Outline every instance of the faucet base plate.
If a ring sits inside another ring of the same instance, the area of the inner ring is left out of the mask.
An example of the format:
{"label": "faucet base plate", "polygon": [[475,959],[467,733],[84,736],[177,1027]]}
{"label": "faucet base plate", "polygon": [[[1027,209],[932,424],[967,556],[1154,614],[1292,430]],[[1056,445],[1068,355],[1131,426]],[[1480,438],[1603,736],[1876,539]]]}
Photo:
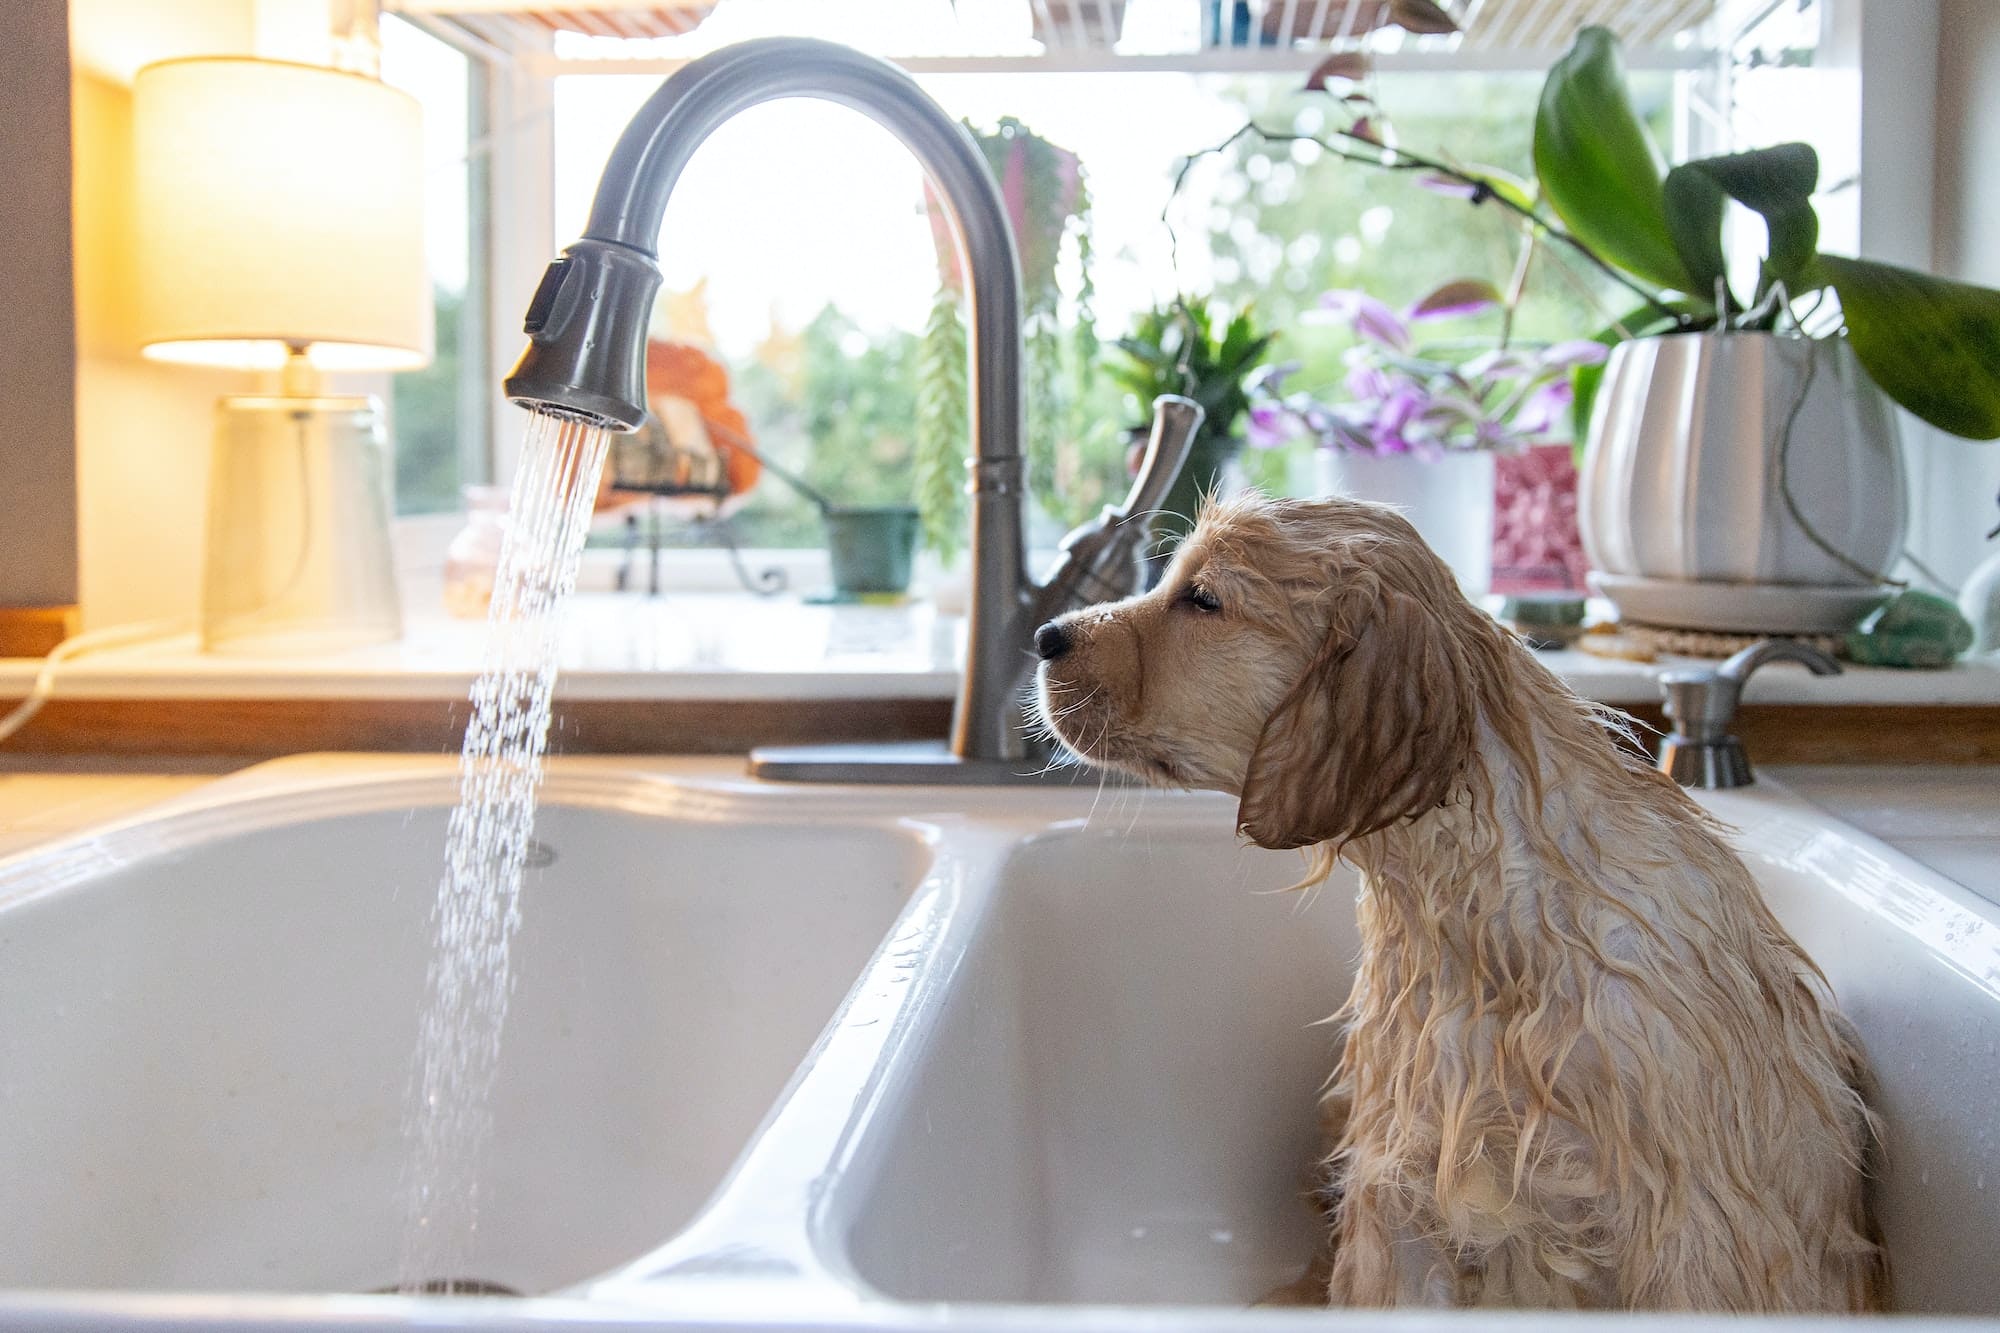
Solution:
{"label": "faucet base plate", "polygon": [[752,777],[769,781],[822,784],[995,786],[999,785],[1094,786],[1103,780],[1118,785],[1127,780],[1116,774],[1105,774],[1070,759],[970,760],[954,755],[943,741],[916,741],[757,748],[749,757],[748,770]]}

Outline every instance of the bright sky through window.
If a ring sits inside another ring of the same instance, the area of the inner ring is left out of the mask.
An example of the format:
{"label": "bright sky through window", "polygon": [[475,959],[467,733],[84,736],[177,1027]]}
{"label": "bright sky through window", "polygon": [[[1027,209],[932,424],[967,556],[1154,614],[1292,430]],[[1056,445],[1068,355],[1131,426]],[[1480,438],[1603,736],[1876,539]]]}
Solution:
{"label": "bright sky through window", "polygon": [[[661,263],[669,289],[685,290],[704,277],[715,332],[725,354],[741,355],[765,335],[772,315],[794,330],[831,302],[865,327],[920,329],[937,284],[930,229],[922,213],[921,173],[905,149],[861,114],[826,103],[797,100],[756,107],[720,129],[692,160],[670,204],[662,237]],[[951,113],[986,128],[1009,114],[1082,157],[1093,194],[1099,312],[1115,325],[1173,288],[1175,278],[1160,214],[1181,156],[1217,141],[1240,123],[1241,109],[1218,95],[1213,81],[1175,73],[1137,74],[936,75],[919,80]],[[557,83],[556,232],[566,240],[581,232],[602,165],[618,134],[659,80],[640,76],[566,76]],[[1197,291],[1209,282],[1204,248],[1196,243],[1181,254],[1181,285]]]}

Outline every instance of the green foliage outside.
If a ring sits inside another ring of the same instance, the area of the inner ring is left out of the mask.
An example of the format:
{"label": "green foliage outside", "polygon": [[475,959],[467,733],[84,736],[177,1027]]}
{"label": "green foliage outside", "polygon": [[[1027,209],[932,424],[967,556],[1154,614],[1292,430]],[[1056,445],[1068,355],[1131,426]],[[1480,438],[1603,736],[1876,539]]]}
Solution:
{"label": "green foliage outside", "polygon": [[[801,332],[801,364],[797,384],[788,384],[774,369],[756,362],[743,367],[733,376],[736,401],[751,422],[758,450],[841,504],[906,504],[914,502],[913,434],[917,407],[918,335],[897,331],[868,336],[838,309],[828,305]],[[733,520],[740,540],[749,546],[796,547],[822,545],[825,537],[813,505],[768,471]]]}
{"label": "green foliage outside", "polygon": [[803,476],[836,504],[906,504],[914,501],[913,453],[918,336],[896,330],[870,338],[831,306],[817,315],[804,332],[804,384],[798,408],[799,423],[811,445]]}
{"label": "green foliage outside", "polygon": [[[914,446],[918,421],[939,408],[924,398],[920,366],[925,339],[902,331],[866,333],[835,307],[825,307],[801,332],[802,354],[798,383],[789,384],[771,367],[752,362],[734,371],[735,400],[750,420],[759,450],[841,504],[917,503],[924,492],[960,494],[968,481],[962,460],[971,447],[961,419],[958,438],[967,441],[944,466],[931,466]],[[1117,387],[1103,376],[1095,377],[1082,408],[1065,402],[1064,420],[1088,426],[1060,441],[1050,483],[1034,490],[1061,498],[1062,512],[1050,514],[1041,506],[1030,517],[1031,541],[1049,545],[1070,526],[1123,496],[1126,486],[1124,416]],[[739,540],[749,546],[794,547],[819,545],[825,540],[812,505],[768,473],[733,518]],[[1030,417],[1045,409],[1030,395],[1025,408]]]}

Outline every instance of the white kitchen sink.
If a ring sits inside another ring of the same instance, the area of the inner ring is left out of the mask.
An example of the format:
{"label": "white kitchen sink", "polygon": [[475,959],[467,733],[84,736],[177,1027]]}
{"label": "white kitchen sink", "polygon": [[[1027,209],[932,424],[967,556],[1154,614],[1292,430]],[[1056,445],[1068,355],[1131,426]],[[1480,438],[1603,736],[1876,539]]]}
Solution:
{"label": "white kitchen sink", "polygon": [[[1315,1106],[1355,948],[1351,878],[1288,894],[1299,858],[1237,847],[1229,801],[1201,795],[760,787],[704,761],[555,763],[538,835],[556,859],[528,883],[501,1082],[477,1277],[540,1295],[514,1302],[358,1297],[394,1272],[397,1131],[450,780],[448,763],[282,762],[223,783],[180,810],[131,821],[0,865],[0,1287],[0,1323],[30,1327],[349,1327],[352,1320],[521,1328],[726,1323],[733,1327],[1170,1328],[1380,1324],[1379,1314],[1246,1308],[1302,1271],[1316,1227],[1304,1197],[1318,1145]],[[1709,801],[1734,826],[1773,907],[1826,969],[1881,1075],[1889,1160],[1882,1207],[1903,1311],[2000,1316],[2000,1161],[1990,1137],[2000,1083],[2000,910],[1768,783]]]}
{"label": "white kitchen sink", "polygon": [[[390,782],[237,803],[82,840],[0,870],[0,1217],[0,1287],[190,1290],[369,1291],[396,1281],[401,1117],[417,1026],[450,784]],[[537,826],[544,868],[528,872],[478,1242],[466,1277],[531,1292],[580,1281],[645,1251],[681,1227],[716,1187],[923,874],[931,856],[920,836],[880,820],[829,824],[773,818],[752,836],[683,806],[671,789],[600,787],[556,780]]]}

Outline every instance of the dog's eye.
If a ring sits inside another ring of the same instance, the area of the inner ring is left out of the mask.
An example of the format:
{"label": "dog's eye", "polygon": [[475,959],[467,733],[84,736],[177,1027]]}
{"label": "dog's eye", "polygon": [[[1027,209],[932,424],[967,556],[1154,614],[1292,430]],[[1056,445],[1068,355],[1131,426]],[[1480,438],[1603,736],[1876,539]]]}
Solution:
{"label": "dog's eye", "polygon": [[1210,591],[1198,585],[1191,585],[1182,596],[1184,601],[1199,611],[1212,614],[1221,611],[1221,603]]}

